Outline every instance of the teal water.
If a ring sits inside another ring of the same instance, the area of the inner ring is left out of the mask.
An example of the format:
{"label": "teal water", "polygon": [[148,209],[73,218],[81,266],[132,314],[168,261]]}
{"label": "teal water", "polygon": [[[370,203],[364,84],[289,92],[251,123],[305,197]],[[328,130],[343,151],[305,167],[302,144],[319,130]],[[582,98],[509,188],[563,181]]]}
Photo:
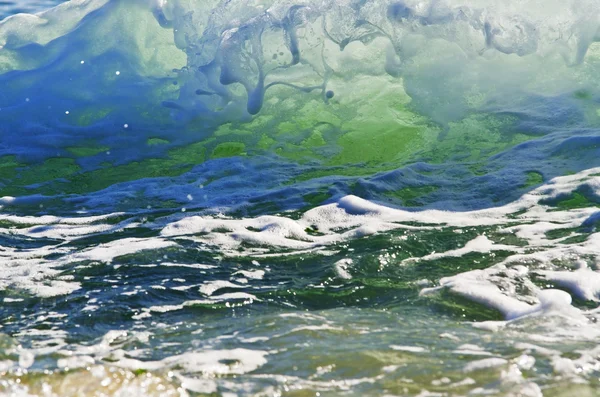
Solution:
{"label": "teal water", "polygon": [[596,396],[600,369],[597,320],[600,291],[600,87],[600,8],[597,1],[390,1],[384,0],[316,1],[260,0],[196,1],[90,0],[66,2],[55,8],[24,2],[0,4],[3,17],[22,11],[43,13],[14,15],[0,22],[0,396],[548,396]]}
{"label": "teal water", "polygon": [[35,13],[40,12],[46,10],[63,2],[62,0],[16,0],[18,1],[10,0],[5,0],[0,3],[0,18],[3,19],[9,16],[20,13]]}

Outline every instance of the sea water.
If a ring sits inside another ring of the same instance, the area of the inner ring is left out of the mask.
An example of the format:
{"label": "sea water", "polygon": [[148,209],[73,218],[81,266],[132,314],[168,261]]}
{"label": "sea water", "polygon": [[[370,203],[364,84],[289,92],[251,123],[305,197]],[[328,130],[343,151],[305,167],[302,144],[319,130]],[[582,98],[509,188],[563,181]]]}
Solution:
{"label": "sea water", "polygon": [[58,0],[6,0],[1,2],[0,3],[0,19],[3,19],[9,16],[20,13],[33,13],[40,12],[44,10],[59,4],[64,1]]}
{"label": "sea water", "polygon": [[600,308],[600,2],[596,0],[219,0],[73,0],[44,11],[50,2],[1,2],[0,43],[0,396],[596,396],[600,385]]}

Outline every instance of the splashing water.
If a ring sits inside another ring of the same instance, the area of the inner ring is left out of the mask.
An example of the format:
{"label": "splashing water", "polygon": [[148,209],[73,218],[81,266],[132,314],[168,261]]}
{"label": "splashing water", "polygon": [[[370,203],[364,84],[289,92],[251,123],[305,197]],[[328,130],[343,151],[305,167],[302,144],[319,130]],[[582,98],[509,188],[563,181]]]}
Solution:
{"label": "splashing water", "polygon": [[[316,0],[72,0],[40,13],[12,15],[0,22],[0,396],[39,396],[338,395],[451,396],[465,395],[538,396],[595,395],[599,377],[597,307],[600,291],[600,5],[597,0],[460,1]],[[12,2],[1,11],[8,15],[17,12]]]}

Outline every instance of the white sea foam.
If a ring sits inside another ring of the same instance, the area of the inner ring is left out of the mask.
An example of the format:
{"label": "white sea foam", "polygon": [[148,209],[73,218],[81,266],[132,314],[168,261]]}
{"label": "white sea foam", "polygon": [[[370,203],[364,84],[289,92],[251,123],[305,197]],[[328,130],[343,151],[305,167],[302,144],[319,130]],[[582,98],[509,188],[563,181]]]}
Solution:
{"label": "white sea foam", "polygon": [[348,270],[349,266],[353,265],[353,260],[349,258],[348,258],[335,262],[334,267],[335,271],[338,276],[339,277],[343,279],[351,279],[352,277]]}
{"label": "white sea foam", "polygon": [[418,346],[414,346],[396,345],[391,345],[390,348],[397,351],[401,351],[413,353],[424,353],[428,352],[428,350],[422,347]]}
{"label": "white sea foam", "polygon": [[491,368],[498,367],[506,365],[508,361],[502,358],[489,358],[473,361],[468,364],[464,367],[464,372],[471,372]]}
{"label": "white sea foam", "polygon": [[[144,250],[171,249],[179,247],[179,241],[189,239],[217,250],[225,256],[258,255],[271,257],[309,252],[326,254],[333,246],[371,234],[396,230],[413,231],[449,228],[460,231],[473,227],[490,228],[500,235],[517,236],[523,243],[516,245],[501,243],[482,233],[459,247],[404,260],[400,266],[411,266],[415,263],[461,257],[468,255],[494,255],[499,252],[507,256],[491,267],[464,272],[437,280],[430,280],[434,285],[423,284],[421,295],[428,296],[444,289],[500,311],[509,322],[483,322],[477,327],[500,331],[512,322],[531,317],[561,316],[585,328],[594,312],[575,308],[568,293],[541,286],[531,280],[541,278],[567,289],[581,299],[597,300],[600,292],[597,269],[600,262],[600,234],[592,231],[585,239],[565,244],[563,238],[548,238],[549,232],[575,230],[592,222],[597,212],[596,208],[562,209],[543,204],[578,189],[584,183],[598,191],[599,169],[590,169],[577,174],[557,178],[502,207],[463,212],[433,210],[409,211],[391,208],[353,196],[346,196],[336,202],[308,210],[297,219],[290,219],[283,215],[248,218],[189,213],[155,219],[149,227],[160,230],[160,237],[119,239],[82,250],[71,250],[67,244],[22,250],[3,248],[0,253],[5,259],[0,284],[5,288],[10,286],[27,290],[36,295],[45,296],[70,293],[81,286],[78,282],[60,277],[56,267],[78,262],[109,263],[120,256],[139,253]],[[67,242],[89,235],[128,227],[127,220],[112,226],[107,221],[120,213],[106,216],[71,219],[56,217],[10,217],[5,220],[27,227],[5,231],[29,238],[56,238]],[[257,296],[244,291],[219,294],[220,289],[243,289],[254,280],[263,280],[266,269],[239,269],[230,281],[209,281],[197,286],[207,299],[183,301],[177,304],[159,305],[135,311],[134,318],[140,320],[156,314],[177,310],[196,304],[213,304],[217,302],[236,304],[259,301]],[[341,279],[352,278],[352,260],[344,259],[334,263],[333,269]],[[159,266],[189,268],[204,272],[215,269],[215,265],[177,263],[166,260]],[[561,335],[571,337],[578,333],[572,328],[564,328]],[[42,259],[53,253],[60,257],[52,261]],[[173,290],[189,291],[174,285]]]}
{"label": "white sea foam", "polygon": [[586,267],[573,271],[549,271],[540,270],[537,273],[543,276],[546,280],[554,282],[558,285],[563,287],[571,291],[577,296],[582,299],[597,301],[600,295],[600,273]]}
{"label": "white sea foam", "polygon": [[[288,186],[289,178],[313,167],[312,160],[286,171],[287,163],[267,175],[250,160],[208,158],[224,134],[202,147],[202,155],[184,162],[198,165],[180,178],[142,178],[83,195],[61,193],[62,179],[14,189],[58,189],[57,198],[80,208],[81,217],[0,215],[0,234],[11,242],[0,248],[0,290],[9,296],[2,303],[10,308],[34,295],[45,299],[74,293],[86,282],[100,283],[118,299],[135,301],[134,329],[169,329],[169,319],[197,305],[223,310],[260,301],[271,304],[269,269],[257,263],[247,266],[248,258],[324,256],[330,278],[314,288],[322,289],[371,282],[363,277],[365,258],[346,249],[357,240],[377,234],[401,235],[379,259],[381,274],[437,263],[461,263],[461,269],[443,269],[447,277],[428,276],[405,284],[427,298],[444,291],[495,309],[507,320],[479,323],[471,335],[435,330],[454,359],[475,357],[463,367],[475,380],[436,376],[432,387],[469,387],[479,381],[479,371],[500,372],[499,382],[476,389],[472,393],[541,396],[541,390],[525,372],[536,369],[536,359],[561,378],[584,382],[598,372],[598,350],[582,347],[577,358],[535,345],[571,339],[593,343],[600,335],[593,321],[600,311],[587,309],[571,298],[600,301],[598,210],[593,207],[570,209],[549,204],[583,187],[599,194],[598,168],[555,179],[504,206],[474,211],[454,211],[450,209],[489,207],[495,198],[449,188],[444,174],[399,175],[413,166],[363,178],[325,177]],[[42,15],[14,17],[0,23],[0,71],[14,71],[10,83],[22,88],[41,97],[20,98],[8,89],[5,102],[11,107],[0,147],[38,159],[67,154],[80,168],[74,179],[112,163],[114,167],[156,156],[180,160],[178,150],[217,125],[248,120],[267,101],[271,111],[298,104],[325,103],[328,109],[371,99],[371,92],[398,92],[389,112],[418,111],[445,128],[462,115],[489,109],[513,119],[514,108],[529,101],[515,119],[536,120],[537,106],[551,100],[586,103],[563,107],[597,127],[596,83],[600,18],[596,0],[539,1],[461,0],[350,1],[304,0],[293,6],[288,0],[227,2],[75,0]],[[40,353],[59,357],[58,367],[87,368],[103,385],[116,379],[101,360],[126,369],[132,385],[118,390],[122,395],[144,394],[133,371],[173,372],[184,388],[201,393],[257,394],[248,383],[233,380],[263,367],[274,351],[224,348],[233,339],[262,345],[269,337],[244,338],[232,331],[213,340],[198,336],[191,350],[160,360],[144,349],[125,350],[128,344],[148,346],[151,336],[133,331],[112,331],[90,346],[65,345],[68,335],[55,327],[77,319],[52,320],[54,313],[30,319],[33,326],[11,334],[18,339],[33,339],[31,348],[14,348],[0,368],[33,368]],[[588,160],[566,162],[563,167],[540,166],[542,157],[557,161],[574,140],[596,136],[565,114],[551,137],[526,126],[516,141],[530,140],[514,150],[490,147],[489,169],[503,169],[474,177],[473,189],[487,177],[486,188],[496,189],[523,181],[508,179],[516,151],[533,162],[519,165],[552,174]],[[317,345],[321,338],[368,335],[372,330],[361,325],[358,309],[352,330],[311,312],[270,317],[285,323],[285,330],[271,337],[281,340],[283,352],[292,353],[289,341],[309,334]],[[292,385],[292,392],[304,393],[303,387],[360,394],[354,387],[380,382],[383,374],[331,381],[336,368],[323,364],[308,380],[290,375],[286,381],[257,371],[251,380],[267,379],[269,396],[283,392],[274,385]],[[423,201],[438,209],[404,211],[343,193],[364,187],[378,198],[414,182],[441,186],[437,201]],[[221,208],[229,215],[258,197],[277,200],[286,192],[284,208],[302,208],[304,192],[322,186],[329,189],[328,203],[300,214],[247,217],[214,214]],[[141,210],[90,218],[83,207],[116,209],[141,197],[186,203],[173,215]],[[420,233],[450,230],[463,237],[460,245],[398,252]],[[425,349],[407,338],[405,346],[381,339],[384,346],[369,348],[369,358],[386,361],[378,348],[421,354],[392,354],[420,358],[438,355],[438,346]],[[59,298],[56,307],[81,304],[79,313],[92,316],[106,308],[94,297],[99,291],[84,291],[75,297]],[[12,194],[0,199],[1,211],[43,208],[49,197]],[[499,358],[492,339],[503,333],[519,336],[514,356]],[[111,149],[81,159],[67,149],[83,144],[89,135]],[[169,274],[135,289],[120,278],[129,269],[145,278],[150,271]],[[156,117],[156,131],[134,112],[150,114],[165,95],[165,124]],[[158,132],[164,133],[166,152],[147,144],[148,151],[130,149]],[[317,153],[324,158],[335,156],[342,141],[337,136]],[[303,100],[297,86],[317,83],[322,94]],[[86,94],[96,102],[89,111],[65,93]],[[21,115],[31,115],[31,123],[23,123],[24,137],[9,124]],[[110,278],[95,281],[95,267],[116,270]],[[413,126],[404,116],[393,117],[394,131]],[[114,110],[99,121],[87,116],[103,106]],[[439,133],[428,127],[417,133],[434,142]],[[396,361],[381,370],[392,375],[405,365]],[[133,61],[101,64],[104,54]],[[457,163],[458,180],[471,173],[459,169],[480,166]],[[108,80],[87,73],[104,67]],[[254,136],[241,138],[251,155]],[[218,265],[198,263],[207,252]],[[415,383],[403,378],[384,383],[398,385]],[[224,183],[217,173],[235,171]],[[260,49],[249,41],[259,31]],[[403,161],[409,153],[398,152],[393,160]],[[38,170],[33,166],[17,167],[17,172]],[[259,180],[280,173],[271,184]],[[265,156],[258,165],[278,163]],[[545,148],[539,152],[523,149],[528,145]],[[111,125],[110,134],[99,136],[105,125]],[[347,137],[345,124],[333,123]],[[444,394],[422,389],[422,396]],[[283,132],[280,150],[288,150]],[[482,269],[482,258],[495,264]],[[368,107],[347,108],[362,114]],[[65,61],[75,67],[53,67]],[[229,278],[213,280],[228,270]],[[179,128],[165,128],[173,119]],[[386,185],[391,177],[403,182]],[[266,320],[257,330],[272,326]],[[84,86],[74,84],[83,76]]]}
{"label": "white sea foam", "polygon": [[[58,360],[59,367],[72,369],[86,367],[94,367],[103,357],[110,355],[113,359],[112,365],[118,367],[136,371],[142,369],[150,371],[163,370],[172,370],[175,376],[190,379],[189,374],[195,374],[208,378],[216,376],[242,374],[253,371],[267,363],[268,352],[260,350],[254,350],[238,348],[228,350],[224,349],[207,349],[199,351],[191,351],[177,355],[173,355],[161,360],[154,361],[148,360],[140,360],[134,357],[136,352],[128,352],[118,349],[119,344],[127,341],[138,340],[146,343],[152,335],[148,332],[122,331],[109,331],[96,345],[86,346],[71,346],[71,351],[59,351],[66,356]],[[139,352],[141,356],[144,352]]]}

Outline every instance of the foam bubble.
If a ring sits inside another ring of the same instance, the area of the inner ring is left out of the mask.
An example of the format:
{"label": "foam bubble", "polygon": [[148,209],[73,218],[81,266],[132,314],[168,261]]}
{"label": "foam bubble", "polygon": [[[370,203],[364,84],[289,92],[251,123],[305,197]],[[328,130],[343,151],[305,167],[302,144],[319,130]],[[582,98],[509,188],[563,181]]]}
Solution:
{"label": "foam bubble", "polygon": [[475,361],[471,362],[464,367],[464,372],[472,372],[496,367],[500,367],[506,365],[508,361],[501,358],[496,357],[492,358],[488,358]]}

